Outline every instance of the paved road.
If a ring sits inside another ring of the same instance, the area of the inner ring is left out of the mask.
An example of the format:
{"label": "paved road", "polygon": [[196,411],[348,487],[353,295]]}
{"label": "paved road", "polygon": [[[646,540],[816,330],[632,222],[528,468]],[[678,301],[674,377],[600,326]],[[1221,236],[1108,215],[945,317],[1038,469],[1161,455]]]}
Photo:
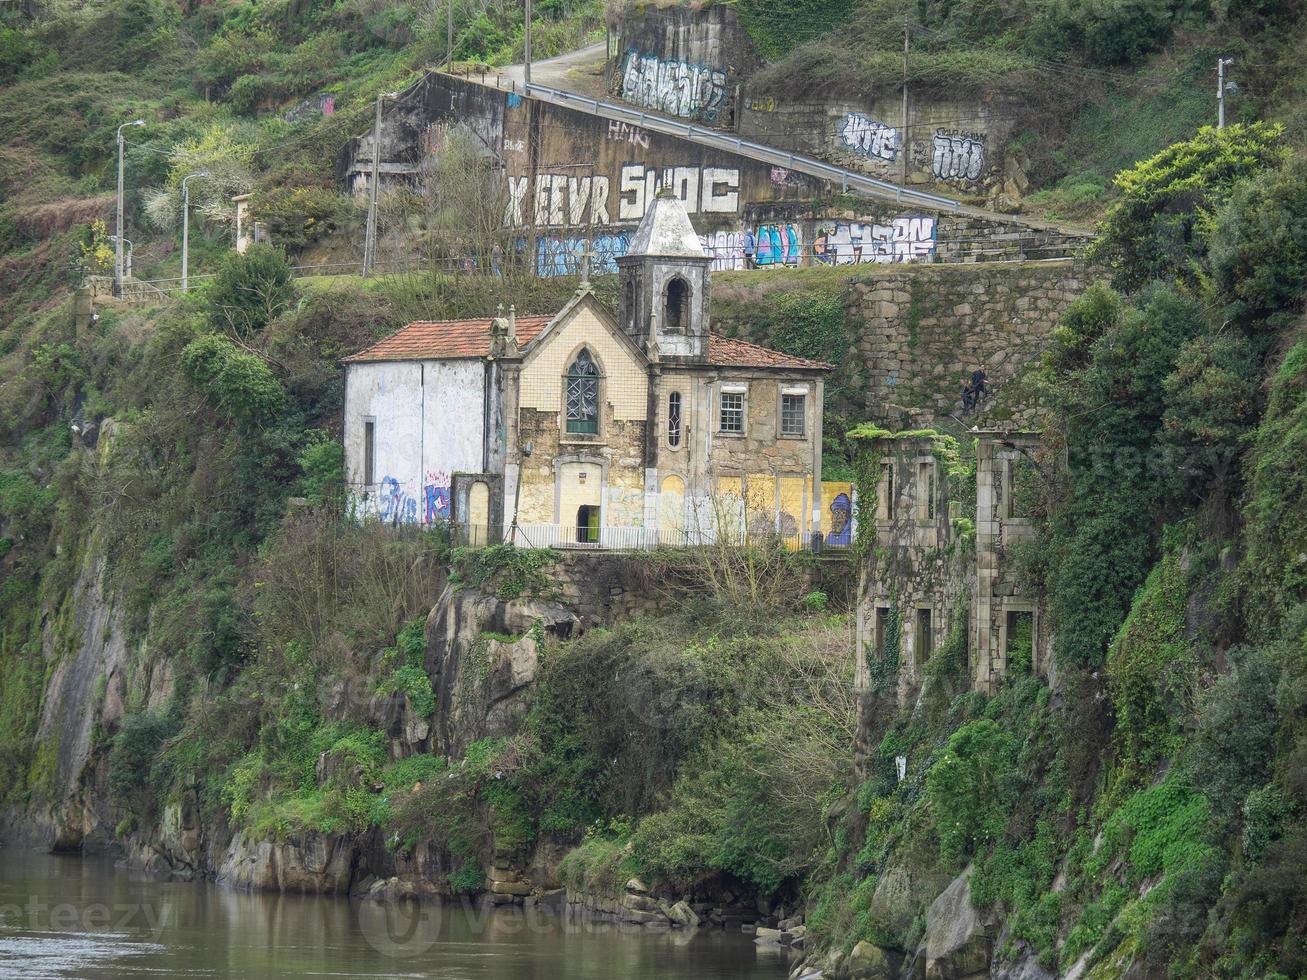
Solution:
{"label": "paved road", "polygon": [[[591,87],[584,84],[575,76],[588,68],[596,75],[600,74],[605,60],[605,43],[597,42],[553,58],[532,62],[532,83],[588,95],[602,95],[602,81],[597,85],[598,91],[590,91]],[[515,82],[520,87],[525,84],[524,66],[519,64],[496,70],[506,81]]]}

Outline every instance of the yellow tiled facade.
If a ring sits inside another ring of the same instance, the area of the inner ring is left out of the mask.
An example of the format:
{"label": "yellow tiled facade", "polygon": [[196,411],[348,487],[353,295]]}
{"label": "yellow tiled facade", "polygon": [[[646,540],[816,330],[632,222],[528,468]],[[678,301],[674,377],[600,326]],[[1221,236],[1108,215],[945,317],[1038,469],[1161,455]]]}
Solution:
{"label": "yellow tiled facade", "polygon": [[583,346],[588,348],[599,366],[601,375],[601,397],[611,405],[613,419],[643,421],[647,413],[647,376],[636,352],[603,323],[592,305],[579,305],[567,319],[541,338],[541,345],[522,367],[520,407],[541,412],[561,413],[566,372],[572,360]]}

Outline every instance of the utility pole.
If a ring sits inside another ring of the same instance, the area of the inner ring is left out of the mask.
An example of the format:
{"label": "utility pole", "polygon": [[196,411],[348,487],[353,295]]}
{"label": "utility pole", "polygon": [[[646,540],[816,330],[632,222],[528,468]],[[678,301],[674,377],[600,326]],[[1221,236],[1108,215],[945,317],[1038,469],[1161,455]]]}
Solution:
{"label": "utility pole", "polygon": [[454,38],[454,27],[453,0],[448,0],[447,5],[447,45],[446,66],[448,70],[452,65],[452,61]]}
{"label": "utility pole", "polygon": [[373,156],[371,178],[369,188],[369,205],[367,215],[362,273],[364,277],[370,276],[375,257],[377,230],[377,207],[379,176],[379,166],[381,153],[380,134],[383,100],[388,97],[393,99],[397,97],[397,92],[379,93],[376,102],[373,138]]}
{"label": "utility pole", "polygon": [[525,0],[525,23],[524,46],[524,86],[530,86],[531,80],[532,45],[531,41],[532,23],[532,0]]}
{"label": "utility pole", "polygon": [[189,192],[188,181],[194,178],[207,178],[210,173],[202,171],[189,174],[182,179],[183,218],[182,241],[182,292],[188,292],[188,254],[189,210]]}
{"label": "utility pole", "polygon": [[123,129],[129,126],[142,126],[146,124],[142,118],[118,126],[116,133],[118,163],[117,172],[115,268],[113,293],[117,298],[122,296],[124,274],[123,268],[124,202],[124,144]]}
{"label": "utility pole", "polygon": [[900,151],[902,159],[902,182],[905,186],[908,182],[909,156],[908,127],[908,84],[909,26],[905,19],[904,30],[904,41],[902,75],[902,124],[900,142]]}
{"label": "utility pole", "polygon": [[1218,109],[1218,129],[1223,129],[1225,125],[1225,93],[1226,87],[1225,76],[1226,68],[1234,64],[1234,58],[1218,57],[1218,67],[1217,103]]}

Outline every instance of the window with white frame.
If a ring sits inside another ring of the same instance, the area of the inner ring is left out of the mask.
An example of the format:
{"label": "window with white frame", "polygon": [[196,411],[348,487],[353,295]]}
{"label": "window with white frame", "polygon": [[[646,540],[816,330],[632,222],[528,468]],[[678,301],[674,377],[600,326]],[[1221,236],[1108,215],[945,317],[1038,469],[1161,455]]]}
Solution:
{"label": "window with white frame", "polygon": [[735,434],[743,434],[745,426],[745,388],[726,388],[721,391],[720,400],[719,429],[722,433]]}
{"label": "window with white frame", "polygon": [[668,397],[667,438],[669,447],[675,448],[679,446],[681,441],[682,419],[682,396],[680,392],[672,391]]}
{"label": "window with white frame", "polygon": [[802,438],[806,436],[806,392],[783,392],[781,396],[781,419],[780,432],[783,437],[794,438]]}

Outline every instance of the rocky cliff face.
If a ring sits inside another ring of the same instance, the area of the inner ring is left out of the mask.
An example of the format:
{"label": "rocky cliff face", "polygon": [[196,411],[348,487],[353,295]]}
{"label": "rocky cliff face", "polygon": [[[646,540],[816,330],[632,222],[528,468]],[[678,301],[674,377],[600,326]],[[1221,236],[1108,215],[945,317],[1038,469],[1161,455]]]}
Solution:
{"label": "rocky cliff face", "polygon": [[[84,847],[122,850],[125,863],[163,878],[211,878],[236,888],[338,894],[371,889],[379,894],[437,895],[450,869],[449,856],[421,841],[400,853],[386,846],[376,829],[362,834],[310,832],[258,840],[228,826],[224,813],[205,817],[193,789],[163,803],[154,824],[117,834],[121,814],[107,786],[108,749],[131,704],[158,709],[170,696],[172,674],[167,660],[131,646],[112,596],[106,593],[103,557],[91,547],[65,608],[44,625],[43,652],[49,667],[37,740],[40,764],[49,768],[48,792],[24,809],[6,813],[0,826],[7,842],[66,850]],[[563,604],[533,599],[504,600],[447,586],[428,617],[426,665],[438,703],[434,723],[421,718],[405,695],[376,694],[376,678],[363,677],[323,692],[322,712],[328,719],[361,710],[351,692],[367,691],[361,707],[369,724],[385,732],[395,759],[426,752],[457,757],[476,739],[513,735],[526,710],[538,663],[539,644],[547,634],[566,638],[582,631],[581,620]],[[329,778],[341,762],[324,754],[315,767],[319,782]],[[535,870],[547,882],[560,855],[542,855]]]}

